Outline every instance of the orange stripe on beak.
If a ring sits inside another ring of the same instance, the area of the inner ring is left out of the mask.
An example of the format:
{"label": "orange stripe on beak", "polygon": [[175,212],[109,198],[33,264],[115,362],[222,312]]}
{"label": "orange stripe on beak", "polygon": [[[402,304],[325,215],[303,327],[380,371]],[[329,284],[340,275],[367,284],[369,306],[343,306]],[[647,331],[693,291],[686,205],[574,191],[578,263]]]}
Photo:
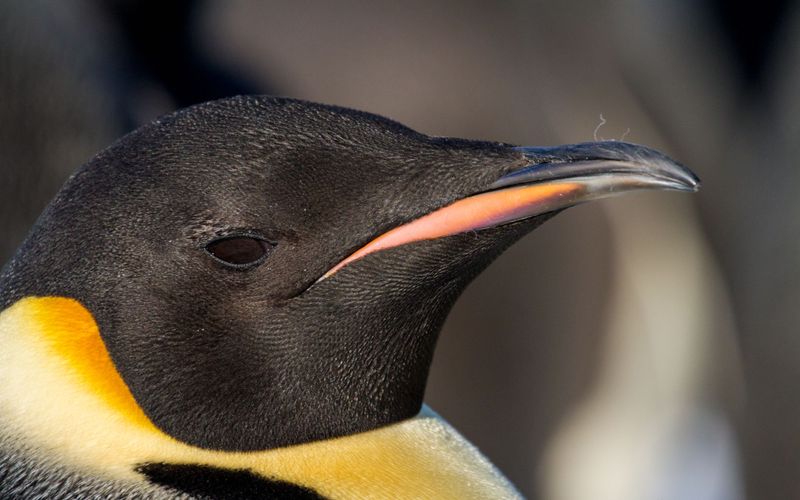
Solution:
{"label": "orange stripe on beak", "polygon": [[413,221],[388,231],[359,249],[327,272],[321,279],[327,278],[349,263],[374,252],[414,242],[433,239],[504,224],[536,215],[565,206],[586,189],[582,184],[574,182],[553,182],[549,183],[516,187],[483,193],[462,199]]}

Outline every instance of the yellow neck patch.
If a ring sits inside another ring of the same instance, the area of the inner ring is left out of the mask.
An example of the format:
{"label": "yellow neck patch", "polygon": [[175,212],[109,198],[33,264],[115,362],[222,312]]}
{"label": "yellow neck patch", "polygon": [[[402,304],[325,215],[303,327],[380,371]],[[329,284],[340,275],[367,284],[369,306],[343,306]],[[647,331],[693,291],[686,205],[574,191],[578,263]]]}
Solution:
{"label": "yellow neck patch", "polygon": [[201,464],[230,469],[248,469],[259,475],[303,485],[331,498],[517,498],[516,491],[477,450],[441,419],[426,411],[413,419],[362,434],[260,452],[225,452],[196,448],[180,442],[159,431],[145,416],[114,367],[90,312],[74,299],[58,297],[30,297],[21,300],[0,313],[0,430],[83,473],[139,483],[145,479],[133,470],[138,463],[155,462]]}
{"label": "yellow neck patch", "polygon": [[71,371],[77,382],[93,393],[114,411],[128,418],[132,424],[155,428],[135,401],[129,389],[117,371],[108,353],[100,335],[98,327],[91,313],[76,300],[62,297],[25,298],[17,305],[27,317],[25,321],[38,333],[39,338],[55,359],[60,360],[66,369]]}

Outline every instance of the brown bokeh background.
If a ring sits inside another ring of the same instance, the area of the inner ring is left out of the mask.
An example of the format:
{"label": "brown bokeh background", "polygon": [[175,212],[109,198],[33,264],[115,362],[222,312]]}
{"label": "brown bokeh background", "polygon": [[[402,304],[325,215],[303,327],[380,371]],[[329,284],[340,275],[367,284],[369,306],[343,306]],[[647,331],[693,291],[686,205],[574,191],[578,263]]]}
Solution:
{"label": "brown bokeh background", "polygon": [[488,455],[528,497],[552,499],[783,499],[800,497],[800,223],[800,134],[800,11],[794,2],[764,2],[748,7],[719,0],[660,2],[626,0],[373,2],[253,1],[1,0],[0,9],[0,255],[4,263],[67,175],[115,138],[158,115],[195,102],[240,93],[274,93],[357,108],[389,116],[424,133],[537,145],[621,138],[659,148],[695,170],[705,183],[699,194],[644,193],[573,208],[543,226],[506,253],[467,290],[448,320],[436,353],[426,401]]}

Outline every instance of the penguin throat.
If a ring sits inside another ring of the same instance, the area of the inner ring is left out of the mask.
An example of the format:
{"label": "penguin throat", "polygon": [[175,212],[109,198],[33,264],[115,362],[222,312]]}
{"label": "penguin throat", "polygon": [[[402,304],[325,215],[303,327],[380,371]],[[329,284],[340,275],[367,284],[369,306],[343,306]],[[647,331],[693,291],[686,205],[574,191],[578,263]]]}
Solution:
{"label": "penguin throat", "polygon": [[[247,470],[256,478],[297,486],[296,490],[312,491],[329,498],[362,498],[378,496],[389,498],[444,496],[455,498],[517,498],[517,493],[495,468],[448,425],[430,413],[375,430],[328,440],[257,452],[229,452],[198,448],[173,439],[153,426],[133,399],[110,359],[91,313],[76,300],[60,297],[25,297],[0,313],[0,443],[10,442],[50,464],[56,463],[80,474],[139,489],[143,496],[153,496],[152,477],[141,472],[160,465],[162,470],[179,469],[206,471],[197,484],[215,491],[228,486],[214,482],[207,470],[227,471],[223,479]],[[168,478],[156,484],[171,484]]]}

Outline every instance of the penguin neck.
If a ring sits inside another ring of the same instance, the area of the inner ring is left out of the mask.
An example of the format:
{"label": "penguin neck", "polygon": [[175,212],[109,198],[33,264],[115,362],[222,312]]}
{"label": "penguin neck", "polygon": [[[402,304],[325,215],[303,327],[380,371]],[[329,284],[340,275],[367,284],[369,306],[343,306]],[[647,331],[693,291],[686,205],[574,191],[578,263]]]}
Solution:
{"label": "penguin neck", "polygon": [[91,314],[76,300],[58,297],[29,297],[18,301],[0,314],[0,427],[5,435],[1,441],[22,441],[17,443],[84,474],[146,486],[146,479],[140,472],[145,464],[192,464],[229,470],[248,470],[261,477],[290,482],[333,497],[360,497],[374,492],[376,482],[387,497],[407,497],[412,492],[452,491],[455,498],[503,497],[516,495],[513,489],[496,469],[448,425],[428,411],[410,420],[355,435],[258,452],[228,452],[197,448],[173,439],[154,426],[138,406],[112,364]]}

